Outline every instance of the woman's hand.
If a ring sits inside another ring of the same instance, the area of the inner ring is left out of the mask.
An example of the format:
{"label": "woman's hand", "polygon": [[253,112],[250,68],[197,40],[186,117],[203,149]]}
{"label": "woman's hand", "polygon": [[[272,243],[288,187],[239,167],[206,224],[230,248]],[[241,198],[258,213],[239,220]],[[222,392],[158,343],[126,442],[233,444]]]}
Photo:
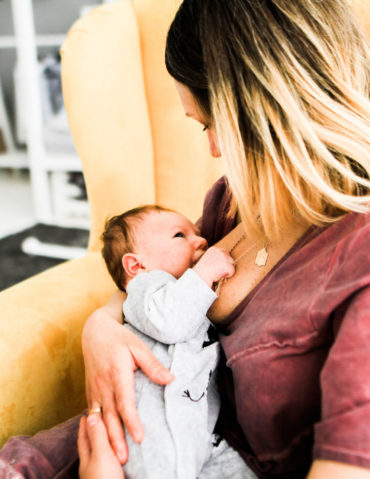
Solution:
{"label": "woman's hand", "polygon": [[137,337],[119,322],[122,316],[122,306],[125,295],[119,291],[112,298],[109,303],[92,314],[86,323],[82,337],[82,343],[85,365],[87,399],[89,407],[102,407],[104,420],[108,433],[109,440],[121,464],[127,462],[128,454],[121,418],[132,438],[137,442],[141,442],[144,432],[136,408],[134,386],[134,372],[138,367],[154,382],[164,385],[169,383],[173,380],[173,376],[155,357],[147,346]]}
{"label": "woman's hand", "polygon": [[99,414],[91,414],[87,417],[81,417],[78,439],[78,449],[80,461],[79,475],[81,479],[100,479],[104,478],[115,479],[123,479],[124,475],[120,464],[109,442],[105,426]]}

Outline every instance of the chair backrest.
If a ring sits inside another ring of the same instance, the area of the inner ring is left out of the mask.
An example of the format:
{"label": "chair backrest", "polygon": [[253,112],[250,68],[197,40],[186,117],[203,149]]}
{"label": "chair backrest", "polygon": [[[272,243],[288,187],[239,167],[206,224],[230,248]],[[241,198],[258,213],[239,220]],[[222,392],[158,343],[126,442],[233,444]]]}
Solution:
{"label": "chair backrest", "polygon": [[89,246],[90,251],[100,249],[99,238],[106,218],[141,204],[155,202],[177,210],[194,220],[200,216],[205,192],[222,173],[220,160],[212,159],[208,151],[208,144],[200,126],[186,118],[171,79],[165,69],[164,58],[165,38],[170,23],[179,5],[180,0],[123,0],[100,6],[74,24],[61,50],[63,91],[71,131],[82,163],[91,210],[92,223]]}

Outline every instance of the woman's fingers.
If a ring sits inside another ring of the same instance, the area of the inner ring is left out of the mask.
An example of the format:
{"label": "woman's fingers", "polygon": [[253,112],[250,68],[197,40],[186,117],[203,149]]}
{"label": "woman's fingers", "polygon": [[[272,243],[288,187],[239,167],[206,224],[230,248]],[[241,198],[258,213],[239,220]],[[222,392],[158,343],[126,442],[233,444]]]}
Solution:
{"label": "woman's fingers", "polygon": [[[121,464],[127,460],[128,454],[124,431],[121,419],[135,442],[141,442],[145,434],[137,412],[135,400],[134,372],[138,367],[154,382],[164,385],[169,383],[175,378],[155,357],[147,345],[127,328],[119,324],[103,312],[98,310],[97,314],[89,318],[85,326],[82,341],[85,363],[87,394],[89,407],[101,406],[103,410],[103,417],[107,430],[109,439],[116,456]],[[103,340],[101,333],[104,329]]]}
{"label": "woman's fingers", "polygon": [[[92,395],[90,383],[87,378],[88,377],[85,377],[85,390],[87,403],[90,408],[91,404],[91,399]],[[86,374],[84,375],[87,376]]]}
{"label": "woman's fingers", "polygon": [[132,366],[127,369],[126,372],[119,370],[115,370],[112,376],[115,393],[116,406],[123,421],[129,433],[134,441],[138,443],[142,441],[144,434],[143,428],[137,411],[135,399],[134,373],[133,362],[130,351],[126,350],[125,352],[128,356],[125,364],[131,362]]}
{"label": "woman's fingers", "polygon": [[83,416],[80,421],[78,436],[78,440],[77,444],[81,467],[85,468],[85,465],[89,462],[91,455],[91,450],[90,443],[87,430],[86,418],[87,417]]}
{"label": "woman's fingers", "polygon": [[119,416],[117,412],[117,408],[114,395],[114,386],[113,382],[109,383],[106,382],[105,378],[98,378],[96,381],[97,388],[99,392],[95,397],[101,397],[100,402],[103,412],[103,417],[110,441],[112,447],[120,463],[123,464],[127,461],[128,455],[128,451],[122,424]]}
{"label": "woman's fingers", "polygon": [[105,424],[107,429],[110,442],[113,449],[120,464],[126,463],[128,459],[128,450],[124,432],[121,420],[119,415],[115,409],[113,410],[109,410],[104,412],[103,416]]}
{"label": "woman's fingers", "polygon": [[86,419],[86,426],[87,434],[91,449],[91,454],[101,454],[106,451],[110,452],[111,448],[105,426],[103,422],[100,414],[93,413],[89,415]]}
{"label": "woman's fingers", "polygon": [[140,347],[131,347],[131,353],[134,358],[136,363],[142,370],[147,377],[154,382],[163,385],[167,385],[175,379],[174,375],[160,363],[147,346],[142,343],[141,342]]}
{"label": "woman's fingers", "polygon": [[173,374],[162,365],[153,354],[149,347],[137,336],[126,328],[122,328],[125,329],[126,343],[131,359],[134,371],[137,367],[141,368],[145,375],[154,382],[164,385],[170,383],[174,378]]}

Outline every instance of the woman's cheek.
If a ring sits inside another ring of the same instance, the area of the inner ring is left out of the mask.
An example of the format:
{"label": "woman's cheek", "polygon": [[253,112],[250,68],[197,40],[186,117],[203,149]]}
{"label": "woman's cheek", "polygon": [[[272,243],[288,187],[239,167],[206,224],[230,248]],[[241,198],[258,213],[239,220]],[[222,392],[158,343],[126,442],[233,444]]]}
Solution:
{"label": "woman's cheek", "polygon": [[221,156],[221,154],[218,143],[217,135],[211,130],[207,130],[207,135],[209,143],[210,151],[212,157],[217,158]]}

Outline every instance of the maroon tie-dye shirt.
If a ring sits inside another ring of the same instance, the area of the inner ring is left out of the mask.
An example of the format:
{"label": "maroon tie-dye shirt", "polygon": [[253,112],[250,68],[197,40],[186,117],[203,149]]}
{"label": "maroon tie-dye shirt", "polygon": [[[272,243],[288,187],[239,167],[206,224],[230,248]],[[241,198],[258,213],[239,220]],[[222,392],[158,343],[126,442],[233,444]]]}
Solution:
{"label": "maroon tie-dye shirt", "polygon": [[[220,387],[222,398],[222,406],[218,430],[243,456],[248,464],[260,478],[304,478],[313,460],[317,458],[337,461],[370,468],[370,250],[369,245],[370,215],[351,213],[326,228],[311,227],[284,257],[279,261],[262,281],[236,308],[219,328],[219,335],[226,359],[220,369]],[[224,180],[219,180],[207,195],[202,220],[201,231],[211,246],[234,227],[234,221],[226,218],[228,195]]]}

